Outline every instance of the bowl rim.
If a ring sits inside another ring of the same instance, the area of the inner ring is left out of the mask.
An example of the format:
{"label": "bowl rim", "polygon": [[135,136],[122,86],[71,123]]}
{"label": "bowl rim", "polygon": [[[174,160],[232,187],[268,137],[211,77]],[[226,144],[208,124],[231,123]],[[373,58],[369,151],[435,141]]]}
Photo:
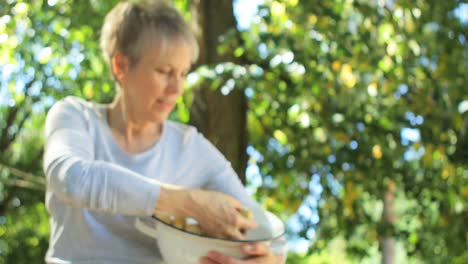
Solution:
{"label": "bowl rim", "polygon": [[281,221],[278,217],[271,213],[269,214],[271,214],[278,218],[279,221],[281,222],[283,226],[282,231],[279,235],[271,237],[272,238],[258,239],[244,239],[246,240],[240,239],[218,238],[199,234],[193,233],[169,224],[155,216],[156,215],[152,215],[152,218],[163,224],[168,227],[187,234],[196,236],[207,239],[219,241],[237,242],[240,243],[251,243],[260,242],[273,241],[278,239],[285,235],[286,231],[283,221]]}

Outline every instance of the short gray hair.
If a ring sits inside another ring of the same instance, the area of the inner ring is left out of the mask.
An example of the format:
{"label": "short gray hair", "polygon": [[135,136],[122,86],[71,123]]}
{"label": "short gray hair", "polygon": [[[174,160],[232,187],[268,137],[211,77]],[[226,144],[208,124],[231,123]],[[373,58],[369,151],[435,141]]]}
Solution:
{"label": "short gray hair", "polygon": [[181,14],[174,8],[165,2],[158,0],[151,1],[138,1],[120,2],[106,15],[101,33],[100,42],[106,60],[110,64],[112,58],[117,51],[129,58],[131,64],[135,64],[140,60],[142,52],[151,41],[155,41],[163,54],[171,42],[178,38],[185,40],[192,50],[192,63],[198,59],[199,49],[195,36]]}

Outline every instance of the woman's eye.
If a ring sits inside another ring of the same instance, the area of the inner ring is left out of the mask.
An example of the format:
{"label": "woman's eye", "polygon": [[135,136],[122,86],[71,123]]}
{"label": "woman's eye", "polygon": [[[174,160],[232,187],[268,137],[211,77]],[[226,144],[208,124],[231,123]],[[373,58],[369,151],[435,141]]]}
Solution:
{"label": "woman's eye", "polygon": [[168,74],[171,72],[169,70],[161,69],[154,69],[159,73],[164,74]]}

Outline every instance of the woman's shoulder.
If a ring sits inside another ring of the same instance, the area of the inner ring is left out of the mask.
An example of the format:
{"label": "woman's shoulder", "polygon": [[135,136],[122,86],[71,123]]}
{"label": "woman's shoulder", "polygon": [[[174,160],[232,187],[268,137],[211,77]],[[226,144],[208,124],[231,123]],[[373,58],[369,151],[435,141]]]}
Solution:
{"label": "woman's shoulder", "polygon": [[177,122],[169,120],[165,122],[164,133],[163,137],[174,145],[180,145],[183,149],[210,150],[214,147],[206,137],[194,126]]}
{"label": "woman's shoulder", "polygon": [[74,96],[68,96],[61,99],[54,103],[54,104],[49,111],[49,115],[54,112],[69,113],[77,114],[84,117],[89,118],[91,113],[96,114],[99,110],[100,105],[94,102],[87,101],[81,98]]}
{"label": "woman's shoulder", "polygon": [[189,141],[194,140],[195,137],[199,134],[197,129],[195,127],[188,124],[181,123],[169,120],[165,121],[165,126],[164,129],[168,130],[163,132],[167,133],[172,139],[186,143]]}
{"label": "woman's shoulder", "polygon": [[82,127],[89,128],[99,117],[99,113],[98,104],[91,102],[85,100],[75,96],[68,96],[55,102],[48,112],[46,120],[46,131],[48,127],[49,128],[68,126],[71,127]]}
{"label": "woman's shoulder", "polygon": [[191,125],[177,122],[168,120],[165,123],[165,133],[164,137],[173,144],[179,145],[185,149],[193,149],[191,148],[199,149],[197,148],[203,149],[210,146],[211,144],[207,139],[197,128]]}
{"label": "woman's shoulder", "polygon": [[179,156],[183,155],[196,162],[208,162],[211,164],[200,163],[199,166],[218,167],[224,167],[226,163],[226,160],[223,154],[218,150],[214,144],[209,141],[206,137],[193,126],[172,121],[165,121],[165,130],[163,133],[164,140],[170,144],[171,150]]}
{"label": "woman's shoulder", "polygon": [[91,103],[84,100],[84,99],[74,96],[68,96],[64,98],[59,100],[54,103],[51,109],[51,111],[55,111],[59,110],[64,111],[83,111],[90,108]]}

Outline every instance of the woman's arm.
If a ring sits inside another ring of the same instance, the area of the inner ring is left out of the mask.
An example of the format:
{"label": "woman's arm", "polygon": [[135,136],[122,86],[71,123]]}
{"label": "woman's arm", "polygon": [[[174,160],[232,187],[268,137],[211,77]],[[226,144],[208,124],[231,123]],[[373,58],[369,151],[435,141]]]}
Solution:
{"label": "woman's arm", "polygon": [[46,143],[44,157],[44,168],[47,179],[47,190],[53,193],[64,202],[72,205],[94,210],[133,215],[151,215],[160,192],[160,182],[146,177],[110,162],[94,160],[94,145],[100,142],[93,142],[85,116],[85,109],[81,109],[79,104],[70,99],[66,99],[56,103],[48,113],[46,121]]}

